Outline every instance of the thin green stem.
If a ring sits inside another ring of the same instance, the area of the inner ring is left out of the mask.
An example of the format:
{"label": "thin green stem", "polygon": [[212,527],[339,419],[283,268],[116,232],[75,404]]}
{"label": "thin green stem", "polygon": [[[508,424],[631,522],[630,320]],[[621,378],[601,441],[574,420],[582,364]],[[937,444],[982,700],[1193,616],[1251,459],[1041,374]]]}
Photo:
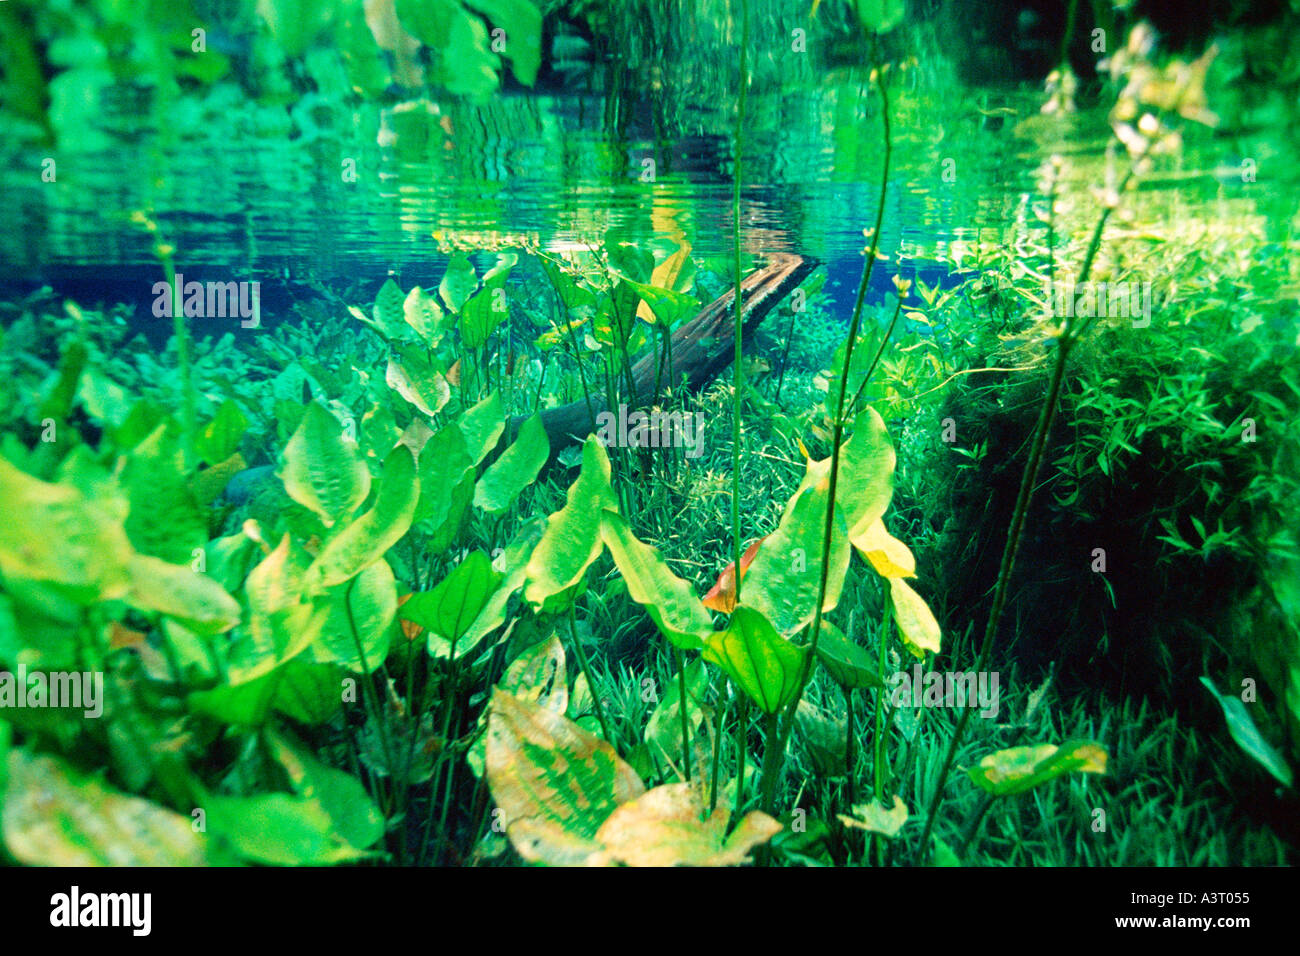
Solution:
{"label": "thin green stem", "polygon": [[720,770],[723,735],[723,730],[727,714],[727,700],[724,696],[718,704],[718,709],[712,741],[713,747],[709,803],[709,813],[712,814],[717,805],[718,778]]}
{"label": "thin green stem", "polygon": [[734,324],[733,387],[732,482],[731,511],[735,598],[739,603],[741,591],[740,462],[742,398],[744,379],[742,358],[743,314],[740,223],[741,205],[740,200],[743,154],[743,130],[748,80],[747,50],[749,42],[749,19],[748,0],[741,0],[742,27],[740,48],[738,105],[735,134],[735,163],[733,175],[733,209],[734,293],[735,320]]}
{"label": "thin green stem", "polygon": [[688,783],[692,779],[691,772],[691,760],[689,734],[688,699],[687,694],[686,666],[682,650],[674,645],[678,667],[679,685],[679,710],[683,751],[683,763],[685,779]]}
{"label": "thin green stem", "polygon": [[[859,332],[865,295],[877,256],[883,219],[892,149],[892,141],[888,95],[883,69],[877,73],[877,81],[882,100],[882,113],[884,148],[880,194],[871,244],[859,287],[845,351],[845,358],[839,384],[836,413],[833,425],[832,452],[826,516],[823,529],[819,589],[811,635],[811,641],[804,659],[796,691],[789,705],[778,754],[784,754],[785,744],[793,728],[798,707],[810,678],[820,635],[823,610],[828,586],[831,549],[847,386],[854,348]],[[764,774],[761,784],[762,809],[769,814],[775,809],[776,787],[779,776],[779,762],[769,777],[765,760]]]}
{"label": "thin green stem", "polygon": [[747,741],[749,718],[749,699],[740,691],[739,698],[739,709],[736,733],[736,743],[738,752],[736,784],[733,819],[739,819],[743,805],[743,801],[747,755]]}
{"label": "thin green stem", "polygon": [[571,602],[569,609],[570,635],[575,652],[578,657],[582,671],[586,678],[592,694],[594,708],[605,739],[612,744],[614,742],[609,729],[597,684],[585,651],[577,634],[576,625],[576,611],[574,606]]}

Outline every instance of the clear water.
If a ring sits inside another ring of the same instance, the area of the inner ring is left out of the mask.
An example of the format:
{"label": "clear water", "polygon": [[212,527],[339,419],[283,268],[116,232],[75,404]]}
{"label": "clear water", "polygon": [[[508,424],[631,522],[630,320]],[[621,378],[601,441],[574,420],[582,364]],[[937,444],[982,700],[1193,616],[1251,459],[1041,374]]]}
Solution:
{"label": "clear water", "polygon": [[[417,102],[341,109],[307,98],[289,106],[253,104],[229,86],[211,94],[202,106],[152,114],[128,94],[109,102],[91,148],[56,155],[57,181],[41,182],[42,157],[29,150],[9,158],[0,174],[6,221],[23,225],[0,234],[0,293],[16,294],[44,283],[80,299],[148,303],[161,274],[149,235],[130,220],[134,210],[149,209],[177,249],[177,269],[191,279],[261,281],[268,311],[284,305],[301,277],[373,291],[391,271],[406,285],[437,283],[451,242],[473,249],[532,240],[553,251],[598,246],[611,234],[635,240],[690,241],[696,260],[730,272],[735,105],[685,96],[665,121],[652,97],[624,102],[614,118],[602,96],[571,93],[506,95],[480,107]],[[893,90],[894,143],[881,249],[891,258],[872,283],[880,295],[895,270],[942,282],[953,248],[993,248],[1033,223],[1035,172],[1046,148],[1071,156],[1076,176],[1103,178],[1105,117],[1100,110],[1081,111],[1065,132],[1038,116],[1042,92],[1028,87],[938,93],[906,72]],[[794,251],[826,262],[831,300],[847,313],[861,271],[864,230],[875,220],[881,165],[879,99],[865,94],[862,71],[846,70],[748,97],[741,196],[741,237],[748,252]],[[1232,165],[1237,154],[1288,138],[1253,129],[1247,146],[1230,130],[1190,140],[1177,181],[1178,202],[1213,201],[1236,204],[1235,214],[1253,214],[1256,205],[1283,206],[1297,183],[1296,164],[1273,161],[1268,183],[1243,184]],[[1166,228],[1179,228],[1171,206]]]}

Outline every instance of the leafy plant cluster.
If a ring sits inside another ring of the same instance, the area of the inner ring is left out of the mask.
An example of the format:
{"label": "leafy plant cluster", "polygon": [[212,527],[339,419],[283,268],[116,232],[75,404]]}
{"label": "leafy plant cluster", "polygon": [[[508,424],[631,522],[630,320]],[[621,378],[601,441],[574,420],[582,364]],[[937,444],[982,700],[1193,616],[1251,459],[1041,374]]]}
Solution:
{"label": "leafy plant cluster", "polygon": [[[899,427],[909,413],[944,411],[942,390],[977,371],[963,359],[990,334],[959,325],[984,307],[978,293],[917,287],[924,308],[905,308],[906,281],[879,322],[863,321],[863,295],[878,258],[891,158],[890,91],[897,69],[872,72],[883,128],[881,199],[854,314],[818,408],[786,414],[737,360],[732,382],[691,401],[731,416],[732,434],[700,468],[663,450],[608,449],[593,435],[567,451],[545,428],[546,404],[678,403],[682,384],[656,378],[651,395],[635,387],[637,363],[671,369],[672,332],[698,308],[685,241],[652,248],[619,241],[567,260],[528,247],[546,283],[519,304],[508,294],[517,254],[503,253],[481,274],[467,255],[454,256],[435,291],[385,282],[371,307],[314,330],[282,326],[250,348],[190,342],[182,320],[164,362],[125,339],[124,324],[31,300],[7,332],[1,358],[15,398],[0,447],[0,666],[103,676],[103,719],[40,705],[0,711],[0,818],[5,851],[19,863],[526,863],[616,865],[985,861],[1017,829],[1059,844],[1082,829],[1059,822],[1101,788],[1140,793],[1142,748],[1108,720],[1060,714],[1047,685],[1016,694],[1006,718],[969,732],[970,708],[951,716],[897,701],[888,681],[905,663],[928,669],[946,653],[987,674],[1004,609],[1038,608],[1010,595],[1021,541],[1033,542],[1039,473],[1077,475],[1076,507],[1096,480],[1055,441],[1062,426],[1093,436],[1115,420],[1103,348],[1127,332],[1080,318],[1037,328],[1043,367],[1000,388],[1002,402],[1031,406],[1038,418],[998,460],[1019,479],[984,625],[923,567],[907,542],[935,542],[936,486],[910,476],[905,515],[896,508],[899,454],[924,447],[923,426]],[[1155,147],[1171,142],[1181,110],[1200,115],[1198,74],[1173,97],[1139,42],[1120,99],[1160,115],[1113,117],[1128,171],[1082,240],[1045,254],[1124,274],[1105,226]],[[1206,358],[1208,399],[1177,391],[1177,401],[1211,415],[1220,391],[1245,388],[1262,408],[1291,408],[1283,337],[1267,347]],[[1236,451],[1216,497],[1238,492],[1250,532],[1215,547],[1283,540],[1271,509],[1291,489],[1249,451]],[[1286,315],[1263,299],[1242,317],[1240,285],[1227,281],[1203,321],[1287,329]],[[1127,446],[1184,436],[1167,425],[1106,433],[1108,472],[1138,468]],[[1288,772],[1235,698],[1220,699],[1236,741],[1280,775]],[[730,515],[683,530],[674,522],[704,490],[729,499]],[[883,32],[899,20],[901,3],[855,3],[859,24]],[[761,452],[780,475],[742,500],[740,482]],[[959,487],[996,449],[979,435],[952,484]],[[609,649],[628,637],[644,645],[634,665]],[[250,464],[267,460],[256,495],[247,495]],[[1271,579],[1280,606],[1295,596],[1281,576]],[[734,280],[742,278],[737,193]],[[923,594],[939,595],[947,635]],[[169,277],[174,250],[158,244]],[[1158,369],[1173,359],[1147,348]]]}

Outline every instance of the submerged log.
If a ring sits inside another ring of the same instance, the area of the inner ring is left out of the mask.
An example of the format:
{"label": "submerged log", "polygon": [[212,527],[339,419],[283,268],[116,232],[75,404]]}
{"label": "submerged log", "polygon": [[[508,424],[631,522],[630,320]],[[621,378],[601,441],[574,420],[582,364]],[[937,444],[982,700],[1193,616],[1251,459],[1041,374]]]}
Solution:
{"label": "submerged log", "polygon": [[[661,368],[656,348],[636,362],[632,368],[635,400],[629,400],[629,413],[633,408],[646,409],[655,398],[657,374],[659,394],[670,388],[684,387],[698,391],[734,360],[734,287],[718,298],[673,333],[671,343],[671,368]],[[741,284],[742,306],[742,344],[771,310],[819,265],[815,259],[787,253],[773,253],[768,264],[745,278]],[[553,453],[597,430],[595,416],[610,408],[604,395],[592,392],[589,403],[585,398],[540,413]],[[525,420],[521,416],[512,420],[512,435]]]}

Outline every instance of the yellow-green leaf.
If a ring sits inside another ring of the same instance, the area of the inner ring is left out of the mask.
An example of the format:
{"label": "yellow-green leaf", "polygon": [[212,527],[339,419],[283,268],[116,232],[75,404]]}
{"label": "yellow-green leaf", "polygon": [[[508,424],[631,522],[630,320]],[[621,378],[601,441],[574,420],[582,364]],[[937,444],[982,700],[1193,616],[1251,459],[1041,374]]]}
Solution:
{"label": "yellow-green leaf", "polygon": [[610,744],[580,728],[561,715],[498,689],[493,692],[487,732],[486,773],[492,797],[505,816],[507,834],[524,860],[564,865],[583,861],[600,847],[595,838],[600,827],[619,805],[635,799],[645,791],[642,783],[630,766],[620,759]]}
{"label": "yellow-green leaf", "polygon": [[213,579],[186,566],[177,565],[143,554],[133,554],[127,564],[131,584],[123,600],[135,607],[169,615],[198,633],[217,633],[229,630],[241,620],[241,608],[237,601]]}
{"label": "yellow-green leaf", "polygon": [[194,866],[206,863],[204,842],[192,829],[190,819],[149,801],[120,793],[91,776],[81,774],[57,758],[10,750],[7,761],[8,778],[3,801],[3,834],[6,847],[15,859],[27,865],[71,867],[94,866]]}
{"label": "yellow-green leaf", "polygon": [[344,439],[343,427],[334,416],[316,401],[307,406],[301,423],[285,447],[283,471],[280,475],[286,491],[293,500],[318,514],[327,527],[359,507],[369,494],[371,478],[355,442]]}
{"label": "yellow-green leaf", "polygon": [[547,639],[539,642],[528,648],[511,663],[498,686],[503,690],[561,715],[567,712],[569,699],[566,669],[566,655],[558,636],[553,634]]}
{"label": "yellow-green leaf", "polygon": [[126,565],[133,551],[123,526],[127,502],[119,495],[91,499],[70,485],[47,483],[24,473],[0,458],[0,498],[4,503],[5,517],[0,523],[0,573],[6,577],[65,586],[64,593],[81,603],[121,598],[128,590],[132,579]]}
{"label": "yellow-green leaf", "polygon": [[601,535],[627,585],[629,596],[644,607],[663,635],[675,645],[684,649],[698,649],[713,629],[712,618],[689,584],[673,574],[667,563],[657,550],[637,539],[624,519],[614,511],[606,510],[602,514]]}
{"label": "yellow-green leaf", "polygon": [[601,847],[597,860],[607,865],[648,866],[721,866],[745,864],[753,848],[769,840],[783,828],[778,821],[757,810],[747,814],[728,838],[729,809],[721,805],[703,820],[705,809],[693,786],[687,783],[673,783],[656,787],[638,798],[617,808],[599,829],[595,838]]}
{"label": "yellow-green leaf", "polygon": [[[761,612],[781,634],[792,635],[813,620],[820,591],[822,550],[829,485],[829,470],[821,481],[800,489],[790,501],[776,531],[764,538],[747,572],[742,575],[740,594],[742,603]],[[834,517],[829,570],[823,612],[836,606],[849,565],[851,552],[843,513],[837,505]]]}
{"label": "yellow-green leaf", "polygon": [[604,510],[618,511],[618,506],[610,484],[610,463],[603,446],[593,437],[588,437],[583,449],[583,462],[579,478],[570,486],[565,507],[549,517],[545,531],[530,560],[527,569],[528,582],[524,592],[526,600],[539,607],[549,598],[567,590],[577,584],[602,550],[601,521]]}
{"label": "yellow-green leaf", "polygon": [[853,544],[879,575],[886,578],[915,578],[916,561],[907,545],[890,534],[885,527],[882,519],[877,519],[863,533],[853,540]]}
{"label": "yellow-green leaf", "polygon": [[926,651],[938,653],[941,647],[941,633],[938,623],[926,602],[902,578],[890,577],[889,582],[895,618],[900,636],[911,653],[918,658],[923,658]]}
{"label": "yellow-green leaf", "polygon": [[450,399],[450,385],[442,373],[428,358],[423,346],[412,345],[402,349],[399,355],[390,356],[387,366],[385,378],[387,384],[424,415],[432,416],[442,409]]}
{"label": "yellow-green leaf", "polygon": [[324,589],[347,580],[369,565],[380,559],[410,528],[419,498],[419,486],[414,457],[406,444],[397,444],[385,460],[373,507],[329,540],[308,572],[307,584],[314,589]]}
{"label": "yellow-green leaf", "polygon": [[976,767],[969,769],[968,774],[979,786],[996,796],[1006,796],[1024,792],[1039,784],[1071,772],[1102,774],[1106,773],[1107,753],[1103,746],[1093,741],[1076,740],[1057,745],[1045,744],[1004,749],[985,756]]}
{"label": "yellow-green leaf", "polygon": [[853,806],[852,811],[855,816],[839,815],[839,820],[847,826],[873,832],[891,838],[898,834],[909,818],[909,810],[902,798],[895,794],[892,807],[887,809],[880,803],[873,801],[869,804]]}

